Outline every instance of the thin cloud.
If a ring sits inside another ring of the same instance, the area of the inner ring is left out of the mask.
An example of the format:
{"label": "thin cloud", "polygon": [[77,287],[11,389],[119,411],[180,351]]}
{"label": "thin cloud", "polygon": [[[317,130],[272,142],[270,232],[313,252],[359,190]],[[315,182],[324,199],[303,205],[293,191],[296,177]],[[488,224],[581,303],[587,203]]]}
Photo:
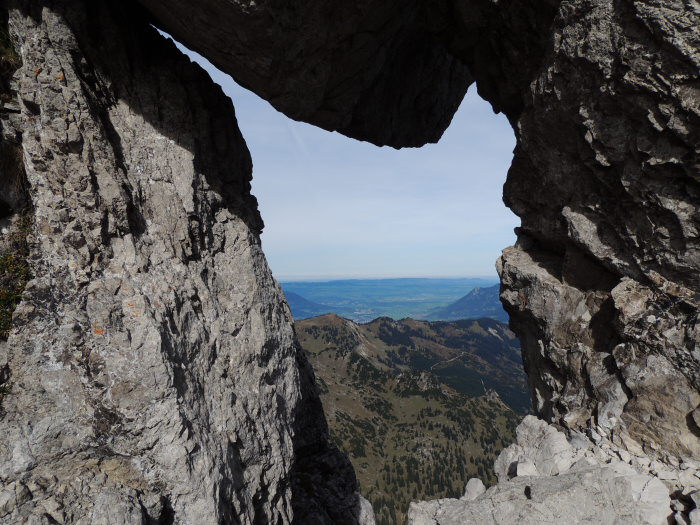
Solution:
{"label": "thin cloud", "polygon": [[309,163],[313,162],[313,157],[300,133],[297,130],[297,126],[293,125],[291,119],[285,119],[284,123],[286,128],[297,146]]}

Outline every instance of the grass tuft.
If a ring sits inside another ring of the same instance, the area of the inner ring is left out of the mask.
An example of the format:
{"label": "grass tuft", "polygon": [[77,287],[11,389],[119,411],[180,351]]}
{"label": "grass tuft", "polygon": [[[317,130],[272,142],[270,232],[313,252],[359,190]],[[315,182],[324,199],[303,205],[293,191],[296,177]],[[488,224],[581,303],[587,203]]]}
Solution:
{"label": "grass tuft", "polygon": [[32,276],[23,254],[16,252],[9,252],[0,257],[0,339],[6,340],[12,325],[12,316],[15,309],[20,300],[26,284]]}
{"label": "grass tuft", "polygon": [[11,100],[14,96],[10,88],[10,81],[14,73],[21,65],[21,60],[15,49],[9,33],[5,30],[0,30],[0,99],[6,101]]}
{"label": "grass tuft", "polygon": [[24,167],[23,152],[22,146],[19,142],[12,140],[7,140],[0,142],[0,172],[7,181],[10,181],[16,194],[27,194],[28,186]]}

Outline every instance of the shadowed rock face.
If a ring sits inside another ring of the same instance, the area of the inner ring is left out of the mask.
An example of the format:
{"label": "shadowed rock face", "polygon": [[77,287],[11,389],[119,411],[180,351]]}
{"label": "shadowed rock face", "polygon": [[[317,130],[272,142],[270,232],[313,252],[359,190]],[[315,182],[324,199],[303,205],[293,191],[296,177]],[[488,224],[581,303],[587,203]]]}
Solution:
{"label": "shadowed rock face", "polygon": [[532,80],[530,98],[518,120],[519,141],[504,190],[504,202],[523,219],[517,245],[505,251],[499,265],[503,286],[501,296],[525,347],[524,359],[538,415],[565,426],[616,439],[628,432],[650,452],[688,457],[700,455],[700,434],[693,415],[699,404],[700,335],[696,326],[700,295],[698,237],[700,116],[699,39],[700,14],[679,2],[573,2],[562,3],[552,26],[549,47],[539,71]]}
{"label": "shadowed rock face", "polygon": [[393,147],[420,146],[427,142],[436,142],[450,122],[471,81],[467,68],[452,56],[426,29],[419,1],[373,0],[358,2],[300,2],[215,0],[203,3],[184,0],[144,0],[143,4],[154,13],[156,23],[185,45],[205,56],[219,68],[231,74],[235,80],[267,100],[277,109],[293,119],[306,121],[328,130],[336,130],[351,137]]}

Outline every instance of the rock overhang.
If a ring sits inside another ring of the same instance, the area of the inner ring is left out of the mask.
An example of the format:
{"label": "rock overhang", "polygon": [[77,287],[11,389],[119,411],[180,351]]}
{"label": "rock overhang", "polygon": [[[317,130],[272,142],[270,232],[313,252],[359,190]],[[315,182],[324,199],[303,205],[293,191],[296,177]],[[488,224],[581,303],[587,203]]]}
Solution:
{"label": "rock overhang", "polygon": [[438,140],[448,125],[473,79],[464,63],[451,54],[426,24],[422,2],[415,1],[403,2],[240,2],[221,0],[193,3],[182,0],[142,0],[153,15],[155,24],[189,48],[201,54],[243,86],[269,101],[271,105],[289,117],[379,145],[414,147]]}

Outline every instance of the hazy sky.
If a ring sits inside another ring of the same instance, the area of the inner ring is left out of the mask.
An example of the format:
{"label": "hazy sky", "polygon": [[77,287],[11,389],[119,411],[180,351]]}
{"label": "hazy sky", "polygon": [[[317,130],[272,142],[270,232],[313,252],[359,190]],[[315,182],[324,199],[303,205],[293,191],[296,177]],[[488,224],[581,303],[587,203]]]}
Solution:
{"label": "hazy sky", "polygon": [[253,158],[253,193],[257,197],[265,226],[262,236],[263,249],[277,280],[336,278],[409,277],[496,277],[494,264],[502,249],[515,241],[513,229],[520,221],[502,204],[501,195],[515,140],[504,115],[494,115],[489,105],[479,98],[473,85],[440,142],[417,149],[380,148],[292,120],[277,112],[266,102],[240,87],[201,58],[189,52],[233,100],[239,125]]}

